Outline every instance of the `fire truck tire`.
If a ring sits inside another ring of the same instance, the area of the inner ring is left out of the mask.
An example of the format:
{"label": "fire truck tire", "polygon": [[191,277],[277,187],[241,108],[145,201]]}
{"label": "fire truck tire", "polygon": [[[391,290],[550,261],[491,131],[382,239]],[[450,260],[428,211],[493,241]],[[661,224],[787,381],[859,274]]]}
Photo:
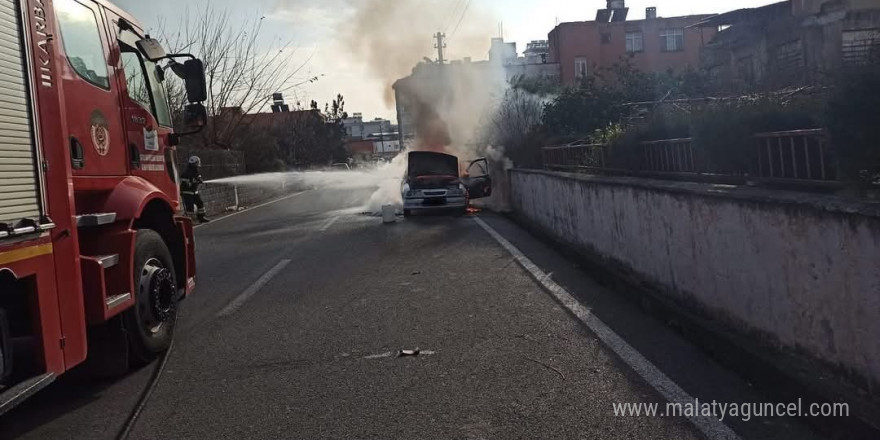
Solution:
{"label": "fire truck tire", "polygon": [[137,232],[134,257],[134,267],[135,305],[125,312],[126,332],[128,336],[130,360],[134,365],[143,365],[153,360],[170,347],[176,322],[178,306],[177,284],[173,261],[167,246],[159,234],[152,230],[143,229]]}

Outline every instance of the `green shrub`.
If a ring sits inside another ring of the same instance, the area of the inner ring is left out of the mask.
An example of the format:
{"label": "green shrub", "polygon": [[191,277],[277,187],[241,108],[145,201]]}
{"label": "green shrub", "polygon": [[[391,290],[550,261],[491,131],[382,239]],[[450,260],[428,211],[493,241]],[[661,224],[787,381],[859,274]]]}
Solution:
{"label": "green shrub", "polygon": [[817,128],[819,124],[813,99],[784,99],[763,96],[751,99],[732,100],[706,105],[694,112],[692,123],[692,134],[694,146],[704,152],[712,172],[741,175],[749,172],[755,163],[754,135],[758,133]]}
{"label": "green shrub", "polygon": [[607,143],[609,147],[606,157],[609,167],[621,169],[627,168],[632,169],[638,169],[642,159],[641,142],[665,139],[685,138],[690,136],[690,128],[689,121],[686,115],[677,110],[672,112],[653,112],[645,120],[634,123],[627,127],[620,127],[616,136],[608,138]]}

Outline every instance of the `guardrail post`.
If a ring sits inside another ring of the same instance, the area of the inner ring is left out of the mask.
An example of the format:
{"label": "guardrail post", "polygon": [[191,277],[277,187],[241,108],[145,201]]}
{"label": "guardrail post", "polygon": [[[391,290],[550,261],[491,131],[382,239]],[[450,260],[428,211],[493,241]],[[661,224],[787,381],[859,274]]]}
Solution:
{"label": "guardrail post", "polygon": [[804,148],[806,165],[807,177],[808,179],[812,179],[812,164],[810,159],[809,146],[809,138],[806,136],[803,137],[804,143]]}
{"label": "guardrail post", "polygon": [[239,196],[238,192],[237,185],[233,185],[234,199],[234,207],[237,212],[240,208]]}

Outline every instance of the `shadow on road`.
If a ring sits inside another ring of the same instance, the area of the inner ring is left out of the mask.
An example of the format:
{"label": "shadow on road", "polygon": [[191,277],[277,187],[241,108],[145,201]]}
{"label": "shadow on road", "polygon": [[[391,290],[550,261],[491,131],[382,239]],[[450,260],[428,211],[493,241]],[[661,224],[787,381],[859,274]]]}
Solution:
{"label": "shadow on road", "polygon": [[[0,417],[0,438],[6,439],[23,437],[32,438],[46,438],[71,432],[71,424],[76,423],[88,424],[98,428],[106,428],[95,432],[103,432],[107,438],[115,438],[118,427],[122,425],[147,383],[157,364],[153,363],[139,369],[133,370],[123,376],[112,379],[95,379],[87,377],[80,369],[73,370],[11,411]],[[102,405],[108,407],[103,411],[94,411],[93,405]],[[88,415],[80,414],[80,409],[91,408]]]}

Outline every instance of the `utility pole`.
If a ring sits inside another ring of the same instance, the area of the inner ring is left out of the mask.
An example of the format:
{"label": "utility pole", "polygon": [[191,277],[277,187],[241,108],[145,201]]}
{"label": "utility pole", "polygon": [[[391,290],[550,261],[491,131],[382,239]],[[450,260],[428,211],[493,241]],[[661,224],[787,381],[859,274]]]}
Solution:
{"label": "utility pole", "polygon": [[436,39],[435,47],[438,51],[438,64],[442,65],[445,63],[444,54],[444,50],[446,47],[445,39],[446,37],[445,33],[438,32],[434,35],[435,41]]}

